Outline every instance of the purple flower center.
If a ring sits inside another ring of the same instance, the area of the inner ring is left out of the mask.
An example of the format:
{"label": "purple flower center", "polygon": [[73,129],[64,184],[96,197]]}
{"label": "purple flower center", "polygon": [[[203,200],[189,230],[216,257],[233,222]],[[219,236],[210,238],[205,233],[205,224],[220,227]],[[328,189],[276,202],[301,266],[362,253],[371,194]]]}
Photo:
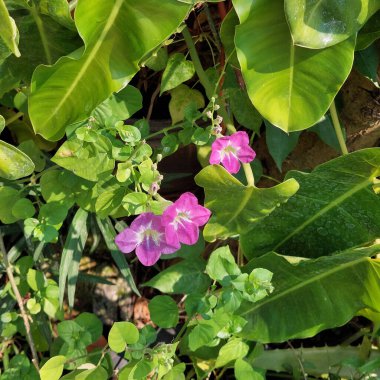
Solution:
{"label": "purple flower center", "polygon": [[159,232],[159,231],[152,228],[150,223],[146,228],[140,230],[139,233],[139,241],[141,242],[145,240],[149,241],[153,241],[156,246],[157,246],[161,243],[162,237],[163,234]]}
{"label": "purple flower center", "polygon": [[237,147],[231,144],[231,142],[228,142],[228,146],[227,144],[222,150],[222,154],[223,153],[227,155],[231,154],[237,157],[237,154],[239,150],[239,147]]}

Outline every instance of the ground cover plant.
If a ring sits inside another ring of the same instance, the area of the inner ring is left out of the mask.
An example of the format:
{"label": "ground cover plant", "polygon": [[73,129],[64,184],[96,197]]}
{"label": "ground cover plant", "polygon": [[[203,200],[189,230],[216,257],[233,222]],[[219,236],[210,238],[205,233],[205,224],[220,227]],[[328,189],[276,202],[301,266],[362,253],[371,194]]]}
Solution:
{"label": "ground cover plant", "polygon": [[0,0],[0,379],[85,380],[284,379],[367,379],[380,377],[380,239],[380,110],[378,81],[380,22],[380,0],[200,0]]}

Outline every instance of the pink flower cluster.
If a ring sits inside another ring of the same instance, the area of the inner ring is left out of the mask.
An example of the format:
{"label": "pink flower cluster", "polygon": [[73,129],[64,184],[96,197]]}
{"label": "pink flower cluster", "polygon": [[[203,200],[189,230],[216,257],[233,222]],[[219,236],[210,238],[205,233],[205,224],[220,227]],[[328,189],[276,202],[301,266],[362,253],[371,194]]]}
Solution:
{"label": "pink flower cluster", "polygon": [[148,212],[141,214],[131,223],[130,227],[126,229],[116,236],[115,242],[120,250],[124,253],[131,253],[134,249],[139,260],[143,265],[148,266],[154,265],[158,260],[162,254],[168,254],[173,253],[179,249],[182,244],[193,245],[198,241],[199,235],[199,227],[206,224],[211,214],[210,210],[198,204],[198,200],[192,193],[186,192],[180,196],[178,200],[166,208],[162,216],[158,216]]}
{"label": "pink flower cluster", "polygon": [[244,163],[248,163],[254,160],[256,154],[249,144],[249,138],[247,132],[240,131],[228,136],[219,137],[212,143],[212,150],[209,162],[212,164],[217,164],[221,163],[229,173],[234,174],[238,172],[240,168],[240,162]]}

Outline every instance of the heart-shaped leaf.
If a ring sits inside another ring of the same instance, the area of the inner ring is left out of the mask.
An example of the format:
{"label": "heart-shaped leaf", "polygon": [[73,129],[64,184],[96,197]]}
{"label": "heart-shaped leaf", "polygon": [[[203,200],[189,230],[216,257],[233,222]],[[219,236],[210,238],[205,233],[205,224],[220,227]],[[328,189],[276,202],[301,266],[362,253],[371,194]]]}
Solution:
{"label": "heart-shaped leaf", "polygon": [[288,132],[306,129],[319,121],[326,112],[338,91],[346,79],[352,67],[354,54],[354,38],[349,39],[341,43],[322,50],[312,50],[294,45],[285,17],[283,0],[273,0],[269,2],[265,0],[250,1],[246,0],[234,0],[234,4],[241,23],[236,28],[235,42],[239,61],[251,101],[264,118],[268,120],[274,125]]}
{"label": "heart-shaped leaf", "polygon": [[292,179],[271,188],[257,188],[253,186],[245,186],[225,170],[222,166],[216,165],[210,165],[203,169],[194,179],[199,186],[204,187],[206,196],[205,202],[205,206],[211,210],[213,214],[205,228],[204,233],[206,241],[213,241],[219,238],[224,239],[231,236],[247,232],[254,227],[254,223],[265,217],[273,211],[282,203],[286,201],[297,192],[299,186],[296,180]]}
{"label": "heart-shaped leaf", "polygon": [[163,73],[161,85],[161,94],[165,91],[171,90],[179,85],[184,82],[192,78],[195,72],[194,64],[190,61],[186,60],[185,56],[181,53],[174,53],[169,59],[166,67]]}

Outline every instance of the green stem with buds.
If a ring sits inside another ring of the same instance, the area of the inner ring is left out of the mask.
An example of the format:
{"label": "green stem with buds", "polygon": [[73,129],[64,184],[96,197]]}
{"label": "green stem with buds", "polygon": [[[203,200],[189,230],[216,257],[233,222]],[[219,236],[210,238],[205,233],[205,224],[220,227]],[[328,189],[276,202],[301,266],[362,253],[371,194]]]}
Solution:
{"label": "green stem with buds", "polygon": [[[189,50],[190,55],[196,72],[199,78],[200,82],[205,89],[207,97],[210,99],[213,97],[217,98],[217,96],[214,92],[214,88],[203,68],[196,50],[194,42],[190,33],[186,26],[182,31],[185,41]],[[233,122],[230,117],[225,106],[224,101],[217,100],[216,103],[220,106],[218,112],[223,119],[225,125],[227,129],[230,134],[236,132]],[[247,181],[248,186],[254,186],[254,176],[250,164],[243,164],[243,167]]]}

